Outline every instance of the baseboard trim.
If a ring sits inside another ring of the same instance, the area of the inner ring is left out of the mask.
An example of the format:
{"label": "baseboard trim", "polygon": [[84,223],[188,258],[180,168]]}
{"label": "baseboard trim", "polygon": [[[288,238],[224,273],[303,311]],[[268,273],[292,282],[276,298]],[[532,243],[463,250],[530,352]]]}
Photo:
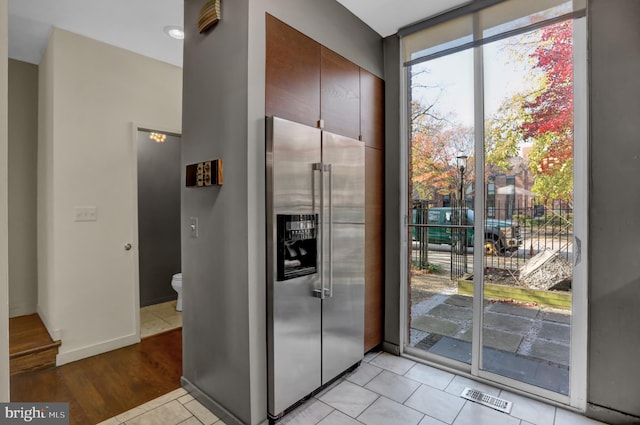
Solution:
{"label": "baseboard trim", "polygon": [[636,424],[640,423],[640,417],[634,416],[618,411],[591,403],[587,403],[587,409],[586,416],[593,419],[606,423],[613,424]]}
{"label": "baseboard trim", "polygon": [[[131,334],[124,337],[114,339],[68,351],[59,353],[56,358],[56,366],[60,366],[67,363],[111,351],[140,342],[139,334]],[[63,351],[64,345],[64,341],[63,341],[59,351]]]}
{"label": "baseboard trim", "polygon": [[[213,399],[206,394],[199,388],[182,375],[181,380],[181,386],[187,391],[198,401],[222,420],[226,425],[246,425],[245,423],[234,415]],[[265,420],[259,424],[262,425],[268,425],[268,420],[265,416]]]}
{"label": "baseboard trim", "polygon": [[399,356],[400,354],[400,348],[398,345],[388,342],[383,342],[382,347],[383,351],[392,354]]}

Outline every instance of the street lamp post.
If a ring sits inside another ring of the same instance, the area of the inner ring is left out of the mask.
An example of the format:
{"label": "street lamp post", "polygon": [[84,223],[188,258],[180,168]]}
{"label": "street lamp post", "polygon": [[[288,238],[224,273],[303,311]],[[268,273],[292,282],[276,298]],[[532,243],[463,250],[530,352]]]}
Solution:
{"label": "street lamp post", "polygon": [[460,174],[460,180],[459,195],[460,205],[462,209],[464,199],[464,172],[466,168],[468,156],[464,155],[456,156],[456,161],[458,170]]}

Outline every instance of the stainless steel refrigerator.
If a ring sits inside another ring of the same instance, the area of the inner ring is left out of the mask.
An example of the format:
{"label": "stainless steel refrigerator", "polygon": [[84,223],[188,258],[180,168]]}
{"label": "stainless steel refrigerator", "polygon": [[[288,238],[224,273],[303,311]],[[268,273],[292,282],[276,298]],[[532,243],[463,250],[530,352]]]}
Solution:
{"label": "stainless steel refrigerator", "polygon": [[266,185],[267,189],[267,256],[268,412],[271,419],[279,417],[286,410],[363,359],[364,328],[364,147],[362,142],[276,117],[267,117]]}

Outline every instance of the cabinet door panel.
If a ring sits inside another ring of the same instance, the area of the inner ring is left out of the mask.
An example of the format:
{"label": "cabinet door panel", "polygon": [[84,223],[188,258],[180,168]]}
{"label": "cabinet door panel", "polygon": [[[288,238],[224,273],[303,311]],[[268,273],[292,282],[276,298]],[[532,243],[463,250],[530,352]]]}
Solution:
{"label": "cabinet door panel", "polygon": [[361,131],[362,139],[367,146],[379,149],[384,149],[384,81],[361,68],[360,73],[361,91],[360,89],[361,105]]}
{"label": "cabinet door panel", "polygon": [[360,133],[360,77],[359,67],[336,53],[322,46],[321,51],[321,117],[324,121],[324,129],[330,132],[355,139],[359,139]]}
{"label": "cabinet door panel", "polygon": [[267,116],[276,116],[317,128],[317,122],[320,117],[320,44],[275,18],[267,14],[266,19],[266,100],[265,108]]}
{"label": "cabinet door panel", "polygon": [[366,147],[365,152],[365,332],[364,347],[366,352],[383,342],[383,316],[384,250],[383,224],[384,210],[384,157],[382,151]]}

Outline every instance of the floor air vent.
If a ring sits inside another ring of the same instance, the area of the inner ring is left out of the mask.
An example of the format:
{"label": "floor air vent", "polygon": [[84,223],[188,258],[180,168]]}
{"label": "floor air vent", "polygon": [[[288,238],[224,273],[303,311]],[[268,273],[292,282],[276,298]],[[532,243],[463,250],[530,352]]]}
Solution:
{"label": "floor air vent", "polygon": [[509,414],[511,410],[513,403],[509,401],[505,400],[489,395],[477,390],[466,387],[462,393],[461,397],[481,404],[505,413]]}

